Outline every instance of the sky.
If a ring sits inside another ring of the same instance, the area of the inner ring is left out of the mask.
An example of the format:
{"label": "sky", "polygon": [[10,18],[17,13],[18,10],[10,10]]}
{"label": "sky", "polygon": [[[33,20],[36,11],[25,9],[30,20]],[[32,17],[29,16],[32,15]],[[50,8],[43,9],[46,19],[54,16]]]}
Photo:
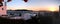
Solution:
{"label": "sky", "polygon": [[12,1],[7,3],[7,7],[8,11],[10,8],[11,10],[22,9],[34,10],[38,11],[39,10],[51,10],[53,7],[53,10],[59,10],[59,8],[60,2],[59,4],[60,0],[27,0],[29,1],[25,3],[23,0],[12,0]]}

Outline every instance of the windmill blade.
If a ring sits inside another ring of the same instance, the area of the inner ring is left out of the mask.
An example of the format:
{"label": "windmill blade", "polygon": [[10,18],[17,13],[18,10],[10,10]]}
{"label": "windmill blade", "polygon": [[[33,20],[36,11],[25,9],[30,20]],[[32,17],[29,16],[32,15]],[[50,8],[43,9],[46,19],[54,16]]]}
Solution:
{"label": "windmill blade", "polygon": [[0,0],[0,2],[4,2],[4,0]]}
{"label": "windmill blade", "polygon": [[28,0],[23,0],[24,2],[28,2]]}
{"label": "windmill blade", "polygon": [[4,3],[0,2],[0,7],[4,5],[2,4]]}
{"label": "windmill blade", "polygon": [[11,0],[6,1],[9,2],[13,0]]}

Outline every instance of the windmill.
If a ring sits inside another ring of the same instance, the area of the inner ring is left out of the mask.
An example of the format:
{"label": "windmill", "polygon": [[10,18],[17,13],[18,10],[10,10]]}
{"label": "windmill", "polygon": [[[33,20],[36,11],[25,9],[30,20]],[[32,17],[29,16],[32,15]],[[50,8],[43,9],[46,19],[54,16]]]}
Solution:
{"label": "windmill", "polygon": [[[5,2],[5,7],[7,3],[8,2],[13,1],[11,0],[7,0],[7,2],[4,1],[6,0],[0,0],[0,7],[4,5],[3,4],[2,2]],[[24,2],[28,2],[28,0],[23,0]]]}
{"label": "windmill", "polygon": [[[28,0],[23,0],[24,2],[28,2]],[[6,1],[9,2],[13,0],[11,0]]]}
{"label": "windmill", "polygon": [[[6,6],[6,1],[4,0],[0,0],[0,7],[3,6],[3,2],[4,2]],[[7,0],[7,2],[10,2],[12,0]]]}
{"label": "windmill", "polygon": [[8,1],[4,0],[0,0],[0,16],[3,15],[7,15],[7,9],[6,11],[7,4],[6,6],[7,2],[9,2],[12,0],[6,0]]}
{"label": "windmill", "polygon": [[[7,8],[7,2],[11,2],[12,0],[0,0],[0,14],[3,15],[7,14],[6,12],[8,11],[6,9]],[[28,2],[28,0],[23,0],[24,2]],[[3,7],[3,6],[5,6]],[[4,4],[4,5],[3,5]]]}

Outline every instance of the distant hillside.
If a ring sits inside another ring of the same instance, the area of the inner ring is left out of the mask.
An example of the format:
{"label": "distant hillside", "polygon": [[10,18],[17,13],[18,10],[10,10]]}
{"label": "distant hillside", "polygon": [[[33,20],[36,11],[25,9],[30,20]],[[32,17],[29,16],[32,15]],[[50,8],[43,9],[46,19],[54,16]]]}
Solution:
{"label": "distant hillside", "polygon": [[31,10],[24,9],[18,10],[20,9],[16,10],[6,10],[9,11],[33,11]]}
{"label": "distant hillside", "polygon": [[21,10],[14,10],[17,11],[31,11],[29,10],[23,9]]}

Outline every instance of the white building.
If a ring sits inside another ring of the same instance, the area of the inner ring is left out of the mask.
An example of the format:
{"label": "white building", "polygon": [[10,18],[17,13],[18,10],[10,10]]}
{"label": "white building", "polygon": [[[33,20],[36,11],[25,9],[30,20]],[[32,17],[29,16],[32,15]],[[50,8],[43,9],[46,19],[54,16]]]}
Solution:
{"label": "white building", "polygon": [[[5,12],[7,12],[5,4],[5,2],[2,2],[3,4],[4,5],[0,7],[0,17],[2,15],[6,15],[7,13]],[[1,3],[0,4],[1,6]]]}
{"label": "white building", "polygon": [[6,15],[6,10],[5,6],[1,6],[3,7],[0,7],[0,15]]}

